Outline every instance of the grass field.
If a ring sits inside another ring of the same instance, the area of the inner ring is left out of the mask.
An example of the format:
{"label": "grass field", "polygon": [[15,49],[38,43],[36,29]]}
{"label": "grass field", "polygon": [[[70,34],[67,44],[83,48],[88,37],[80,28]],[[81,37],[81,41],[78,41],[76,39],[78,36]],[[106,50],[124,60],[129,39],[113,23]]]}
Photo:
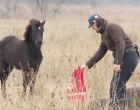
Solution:
{"label": "grass field", "polygon": [[[45,26],[44,36],[42,48],[42,51],[44,58],[39,71],[35,87],[35,93],[33,99],[29,101],[27,101],[21,98],[22,90],[22,76],[21,71],[13,70],[9,77],[7,81],[7,92],[8,96],[5,100],[1,95],[1,90],[0,93],[0,110],[83,110],[88,110],[88,105],[90,101],[95,100],[101,98],[109,98],[109,87],[112,76],[113,62],[112,53],[108,52],[104,58],[95,67],[88,71],[85,75],[85,80],[87,88],[88,94],[88,99],[85,106],[81,107],[76,104],[72,104],[67,101],[66,94],[66,90],[67,86],[70,76],[74,69],[83,64],[95,53],[98,48],[100,41],[100,35],[95,33],[92,29],[88,29],[88,24],[87,20],[90,15],[94,13],[98,13],[110,21],[117,23],[122,26],[127,34],[130,35],[131,39],[138,44],[140,44],[140,20],[139,22],[140,16],[139,7],[129,6],[123,6],[113,5],[95,7],[87,6],[77,6],[72,5],[68,6],[63,6],[60,13],[51,19],[47,19]],[[8,35],[15,35],[22,39],[23,39],[22,35],[23,35],[25,28],[29,21],[30,20],[0,20],[0,39]],[[127,87],[139,85],[140,77],[140,66],[139,64],[132,77],[128,83]]]}

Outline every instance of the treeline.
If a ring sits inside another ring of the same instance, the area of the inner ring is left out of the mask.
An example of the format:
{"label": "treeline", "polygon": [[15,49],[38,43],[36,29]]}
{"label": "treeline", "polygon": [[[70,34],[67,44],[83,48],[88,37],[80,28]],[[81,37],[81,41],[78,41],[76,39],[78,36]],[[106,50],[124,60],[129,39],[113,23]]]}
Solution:
{"label": "treeline", "polygon": [[90,6],[95,6],[109,4],[121,4],[138,5],[140,4],[140,0],[0,0],[0,19],[18,19],[26,19],[30,18],[34,16],[36,17],[37,16],[41,18],[45,18],[49,15],[59,13],[62,6],[62,5],[67,4],[65,5],[74,4],[79,5],[83,4],[92,5]]}
{"label": "treeline", "polygon": [[[91,4],[89,3],[93,4],[91,3],[100,4],[105,4],[112,3],[110,4],[114,3],[117,4],[115,3],[120,4],[126,4],[135,5],[139,5],[140,4],[140,0],[46,0],[44,1],[54,2],[52,3],[58,2],[56,3],[60,2],[58,3],[71,4],[84,4],[82,3]],[[28,3],[31,2],[29,3],[36,1],[34,0],[26,0],[24,1]],[[41,0],[39,1],[43,1],[45,0]]]}

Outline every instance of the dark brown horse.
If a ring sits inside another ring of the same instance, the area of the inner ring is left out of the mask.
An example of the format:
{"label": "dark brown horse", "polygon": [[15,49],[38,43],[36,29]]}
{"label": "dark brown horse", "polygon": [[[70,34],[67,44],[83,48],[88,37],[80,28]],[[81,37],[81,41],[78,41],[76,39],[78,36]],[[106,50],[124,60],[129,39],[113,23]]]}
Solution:
{"label": "dark brown horse", "polygon": [[121,106],[119,103],[115,105],[114,103],[114,105],[110,105],[111,99],[107,99],[107,98],[102,99],[92,100],[89,104],[89,110],[107,110],[105,109],[110,110],[140,110],[140,87],[130,87],[132,88],[127,88],[126,91],[125,107],[126,109],[121,108],[122,104]]}
{"label": "dark brown horse", "polygon": [[13,68],[15,68],[21,70],[22,70],[23,76],[23,81],[24,93],[28,92],[27,91],[28,86],[29,88],[29,93],[31,93],[32,94],[34,87],[36,76],[40,66],[40,64],[43,58],[42,55],[41,48],[43,36],[44,29],[43,27],[45,23],[45,19],[43,22],[41,22],[35,19],[31,19],[29,23],[26,28],[24,35],[24,40],[21,40],[19,39],[15,36],[9,36],[5,37],[1,42],[0,40],[0,72],[1,88],[3,95],[6,96],[6,86],[5,84],[10,72],[11,72]]}

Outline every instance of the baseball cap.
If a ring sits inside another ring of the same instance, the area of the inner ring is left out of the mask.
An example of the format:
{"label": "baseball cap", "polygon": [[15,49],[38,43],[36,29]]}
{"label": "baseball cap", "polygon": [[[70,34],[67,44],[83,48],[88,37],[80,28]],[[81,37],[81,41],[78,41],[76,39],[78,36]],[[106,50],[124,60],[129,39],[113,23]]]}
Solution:
{"label": "baseball cap", "polygon": [[97,14],[93,14],[95,15],[91,15],[88,20],[89,24],[89,28],[92,27],[92,26],[96,21],[98,18],[101,18],[101,16]]}

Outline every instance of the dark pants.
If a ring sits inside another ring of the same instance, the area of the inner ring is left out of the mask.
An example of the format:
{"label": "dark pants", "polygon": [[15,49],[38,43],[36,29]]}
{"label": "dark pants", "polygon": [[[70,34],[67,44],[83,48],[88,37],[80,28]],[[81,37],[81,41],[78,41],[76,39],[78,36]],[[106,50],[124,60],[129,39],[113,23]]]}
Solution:
{"label": "dark pants", "polygon": [[123,63],[121,67],[121,72],[119,73],[114,73],[113,76],[111,83],[110,90],[110,98],[114,100],[115,99],[123,99],[121,100],[125,99],[126,91],[126,86],[125,86],[127,81],[129,80],[131,76],[137,65],[139,59],[137,53],[135,52],[127,52],[126,54],[125,52],[123,59]]}

